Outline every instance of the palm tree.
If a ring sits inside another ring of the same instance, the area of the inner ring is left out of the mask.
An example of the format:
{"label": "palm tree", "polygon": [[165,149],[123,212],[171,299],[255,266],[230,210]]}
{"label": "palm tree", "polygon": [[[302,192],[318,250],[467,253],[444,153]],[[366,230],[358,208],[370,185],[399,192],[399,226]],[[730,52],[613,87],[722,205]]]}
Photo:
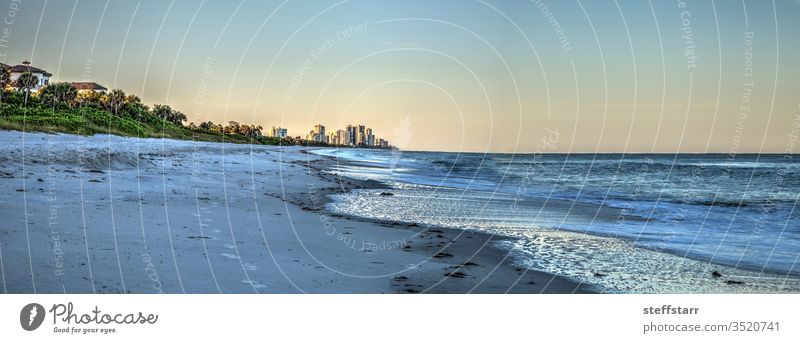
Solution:
{"label": "palm tree", "polygon": [[42,88],[40,95],[41,102],[54,106],[63,103],[70,107],[73,105],[77,97],[77,89],[67,82],[61,82],[59,83],[50,84]]}
{"label": "palm tree", "polygon": [[160,105],[158,104],[153,106],[153,114],[158,117],[164,120],[180,126],[182,125],[182,122],[187,120],[186,115],[178,111],[174,110],[168,105]]}
{"label": "palm tree", "polygon": [[172,111],[171,107],[167,105],[157,104],[153,106],[152,111],[153,115],[164,120],[168,120],[170,116]]}
{"label": "palm tree", "polygon": [[172,111],[169,121],[179,126],[181,126],[183,122],[187,120],[187,116],[181,112],[179,111]]}
{"label": "palm tree", "polygon": [[134,95],[127,95],[125,98],[124,103],[122,107],[122,114],[125,116],[141,120],[142,115],[147,114],[148,110],[149,110],[148,106],[143,104],[138,96]]}
{"label": "palm tree", "polygon": [[19,91],[23,91],[25,95],[25,104],[27,107],[27,103],[30,92],[30,90],[34,88],[38,85],[39,81],[38,77],[34,75],[29,71],[21,74],[14,84]]}
{"label": "palm tree", "polygon": [[119,109],[125,102],[126,96],[123,90],[117,89],[113,89],[105,98],[105,107],[115,115],[118,115]]}
{"label": "palm tree", "polygon": [[2,102],[2,96],[6,88],[11,84],[10,73],[10,68],[4,65],[0,65],[0,102]]}
{"label": "palm tree", "polygon": [[240,123],[236,121],[229,121],[229,125],[224,128],[224,133],[227,134],[237,134],[239,130]]}
{"label": "palm tree", "polygon": [[132,95],[127,95],[125,98],[125,102],[126,104],[129,103],[141,104],[141,100],[138,96],[134,95],[130,94]]}
{"label": "palm tree", "polygon": [[102,104],[104,95],[100,92],[88,91],[80,92],[77,97],[77,103],[81,106],[89,104],[100,105]]}

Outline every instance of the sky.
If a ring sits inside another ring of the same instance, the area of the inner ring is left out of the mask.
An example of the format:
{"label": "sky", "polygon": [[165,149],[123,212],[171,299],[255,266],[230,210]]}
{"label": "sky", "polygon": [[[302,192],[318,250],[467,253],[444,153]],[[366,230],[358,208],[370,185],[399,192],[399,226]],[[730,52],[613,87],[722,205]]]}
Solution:
{"label": "sky", "polygon": [[409,0],[298,1],[36,0],[0,0],[0,61],[14,65],[26,59],[53,74],[54,81],[92,81],[138,95],[148,104],[168,104],[186,114],[190,121],[238,122],[287,127],[291,136],[305,136],[314,124],[322,123],[330,130],[350,124],[367,124],[377,135],[404,149],[415,150],[533,153],[537,152],[794,152],[793,130],[800,128],[800,22],[800,2],[794,0],[694,1],[668,0],[571,1]]}

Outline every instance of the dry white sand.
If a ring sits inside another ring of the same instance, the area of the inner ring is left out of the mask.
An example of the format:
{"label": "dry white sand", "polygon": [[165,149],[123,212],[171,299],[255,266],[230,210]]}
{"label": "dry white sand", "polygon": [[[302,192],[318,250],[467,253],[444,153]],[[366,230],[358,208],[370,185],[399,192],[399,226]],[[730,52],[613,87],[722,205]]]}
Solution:
{"label": "dry white sand", "polygon": [[337,179],[323,172],[327,159],[302,152],[308,148],[225,144],[155,139],[140,139],[103,135],[89,137],[0,131],[0,258],[2,291],[9,293],[301,293],[503,293],[569,293],[586,291],[573,281],[515,267],[506,253],[493,246],[496,240],[505,238],[458,230],[421,227],[407,223],[384,223],[358,218],[347,218],[326,212],[327,194],[371,186],[367,183]]}

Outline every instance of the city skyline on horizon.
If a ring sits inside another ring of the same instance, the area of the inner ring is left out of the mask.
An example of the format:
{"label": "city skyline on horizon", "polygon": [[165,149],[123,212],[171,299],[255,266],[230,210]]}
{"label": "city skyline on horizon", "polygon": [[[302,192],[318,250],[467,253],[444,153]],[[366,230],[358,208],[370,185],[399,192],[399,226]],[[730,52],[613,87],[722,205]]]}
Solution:
{"label": "city skyline on horizon", "polygon": [[[485,152],[662,153],[682,152],[751,153],[792,152],[800,126],[800,65],[800,49],[779,33],[795,31],[800,24],[789,19],[800,12],[799,2],[778,0],[773,6],[748,6],[751,2],[733,3],[689,2],[643,4],[622,1],[605,3],[483,2],[460,4],[458,14],[446,3],[391,4],[356,1],[341,3],[318,1],[300,7],[294,4],[239,2],[126,2],[94,0],[49,2],[37,1],[5,1],[3,8],[17,5],[11,24],[5,23],[0,41],[0,62],[13,65],[25,59],[53,74],[53,81],[94,81],[110,89],[120,88],[150,103],[165,103],[186,113],[189,121],[239,121],[286,128],[301,134],[316,122],[342,128],[347,122],[367,122],[404,150]],[[541,140],[552,138],[555,131],[558,139],[542,146]]]}

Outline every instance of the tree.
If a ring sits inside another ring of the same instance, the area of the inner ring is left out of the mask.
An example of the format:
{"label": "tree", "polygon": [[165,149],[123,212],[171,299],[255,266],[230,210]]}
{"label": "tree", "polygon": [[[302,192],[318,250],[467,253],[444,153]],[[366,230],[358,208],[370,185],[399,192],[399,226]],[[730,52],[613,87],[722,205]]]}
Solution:
{"label": "tree", "polygon": [[148,114],[149,108],[141,102],[141,100],[138,96],[132,95],[127,95],[125,98],[124,103],[121,109],[121,114],[128,117],[133,118],[140,119]]}
{"label": "tree", "polygon": [[184,114],[178,111],[173,110],[170,106],[157,104],[153,108],[153,114],[158,117],[164,120],[175,124],[180,126],[187,118]]}
{"label": "tree", "polygon": [[34,75],[29,71],[21,74],[15,83],[15,87],[20,91],[24,92],[25,96],[25,105],[27,105],[27,101],[30,94],[30,90],[34,88],[38,85],[39,81],[38,77]]}
{"label": "tree", "polygon": [[239,123],[235,121],[229,121],[229,125],[224,128],[224,133],[227,134],[237,134],[239,130]]}
{"label": "tree", "polygon": [[111,112],[115,115],[119,115],[120,108],[124,105],[126,97],[125,92],[119,89],[114,89],[103,98],[104,102],[104,106]]}
{"label": "tree", "polygon": [[103,101],[103,94],[99,92],[89,91],[79,92],[77,96],[77,102],[80,106],[89,105],[89,104],[97,106],[101,106]]}
{"label": "tree", "polygon": [[262,132],[263,128],[262,126],[250,125],[241,125],[239,128],[238,133],[245,136],[252,138],[257,138],[261,136],[262,136]]}
{"label": "tree", "polygon": [[127,104],[129,103],[140,104],[142,103],[140,98],[138,96],[134,95],[130,94],[132,95],[127,95],[125,98],[125,103]]}
{"label": "tree", "polygon": [[42,103],[52,106],[56,106],[62,104],[64,104],[71,108],[77,97],[77,89],[73,87],[70,83],[64,82],[57,83],[50,84],[42,88],[40,95],[40,99]]}
{"label": "tree", "polygon": [[11,83],[10,72],[10,68],[5,66],[6,65],[0,65],[0,102],[2,102],[2,96],[5,90]]}
{"label": "tree", "polygon": [[149,110],[148,106],[140,103],[130,102],[126,102],[123,106],[121,110],[121,115],[135,119],[141,120],[141,119],[149,114]]}
{"label": "tree", "polygon": [[183,122],[187,120],[187,116],[181,112],[177,111],[173,111],[171,114],[170,118],[167,120],[177,125],[181,126]]}
{"label": "tree", "polygon": [[157,104],[153,106],[152,111],[153,115],[165,120],[170,114],[172,110],[170,106],[167,105]]}
{"label": "tree", "polygon": [[197,127],[201,130],[219,133],[223,132],[222,131],[222,126],[216,124],[211,121],[206,121],[208,122],[201,122]]}

